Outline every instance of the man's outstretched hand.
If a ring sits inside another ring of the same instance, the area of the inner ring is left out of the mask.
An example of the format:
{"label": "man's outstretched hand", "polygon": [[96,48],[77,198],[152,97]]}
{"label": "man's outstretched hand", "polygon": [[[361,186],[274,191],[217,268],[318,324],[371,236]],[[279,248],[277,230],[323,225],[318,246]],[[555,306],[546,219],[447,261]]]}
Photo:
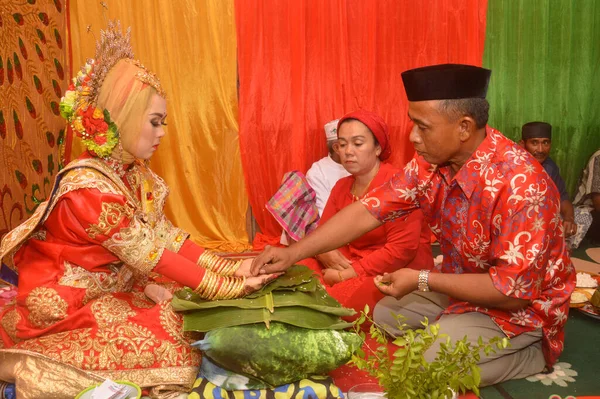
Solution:
{"label": "man's outstretched hand", "polygon": [[251,269],[251,275],[255,276],[261,274],[268,274],[285,271],[294,263],[295,259],[293,258],[292,251],[288,248],[283,248],[266,246],[264,251],[259,256],[254,259]]}

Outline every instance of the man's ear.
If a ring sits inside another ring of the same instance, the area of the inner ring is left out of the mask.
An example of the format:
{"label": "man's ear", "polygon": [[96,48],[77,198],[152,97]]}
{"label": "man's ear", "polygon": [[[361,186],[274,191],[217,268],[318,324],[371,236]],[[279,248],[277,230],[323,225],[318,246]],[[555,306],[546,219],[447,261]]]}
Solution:
{"label": "man's ear", "polygon": [[472,117],[464,115],[460,120],[459,123],[460,140],[464,142],[469,140],[472,136],[477,130],[477,125],[475,121]]}
{"label": "man's ear", "polygon": [[332,146],[334,152],[338,154],[339,154],[339,142],[337,141],[335,141]]}
{"label": "man's ear", "polygon": [[525,144],[524,140],[521,139],[518,143],[521,147],[525,148]]}

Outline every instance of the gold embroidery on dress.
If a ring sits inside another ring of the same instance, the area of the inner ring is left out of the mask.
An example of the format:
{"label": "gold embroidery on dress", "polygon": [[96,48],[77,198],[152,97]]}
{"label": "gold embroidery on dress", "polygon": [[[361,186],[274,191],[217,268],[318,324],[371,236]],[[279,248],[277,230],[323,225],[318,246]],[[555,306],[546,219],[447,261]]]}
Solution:
{"label": "gold embroidery on dress", "polygon": [[134,274],[129,266],[125,264],[123,264],[118,273],[117,280],[116,292],[131,292],[132,288],[136,281]]}
{"label": "gold embroidery on dress", "polygon": [[25,240],[34,230],[38,224],[42,216],[47,205],[47,202],[42,202],[38,207],[32,216],[20,225],[6,234],[0,243],[0,262],[4,262],[8,267],[15,271],[17,270],[14,264],[14,255],[18,250]]}
{"label": "gold embroidery on dress", "polygon": [[[131,381],[141,386],[147,387],[151,387],[151,393],[154,392],[157,384],[182,385],[187,388],[185,392],[189,392],[196,378],[201,357],[197,351],[194,351],[195,359],[191,366],[177,367],[168,367],[147,369],[127,370],[101,371],[95,371],[95,373],[105,378],[109,378],[114,381],[121,380]],[[161,397],[163,396],[150,394],[151,397]]]}
{"label": "gold embroidery on dress", "polygon": [[155,303],[150,301],[143,292],[135,291],[136,292],[132,292],[132,304],[138,308],[147,309],[151,308],[155,306]]}
{"label": "gold embroidery on dress", "polygon": [[104,193],[113,193],[125,195],[128,201],[133,202],[138,201],[136,197],[132,197],[125,185],[108,165],[98,159],[83,159],[72,162],[59,172],[52,188],[53,195],[49,200],[41,203],[37,208],[32,216],[20,225],[6,234],[0,243],[0,262],[4,257],[6,265],[17,271],[10,254],[14,255],[15,248],[26,240],[35,230],[38,224],[42,223],[52,210],[61,196],[71,191],[83,188],[95,188]]}
{"label": "gold embroidery on dress", "polygon": [[58,282],[59,285],[85,289],[86,291],[83,300],[83,304],[87,303],[91,300],[106,294],[117,291],[118,275],[119,268],[115,265],[108,265],[110,271],[102,272],[92,272],[69,262],[65,260],[64,265],[64,273]]}
{"label": "gold embroidery on dress", "polygon": [[107,235],[118,226],[124,218],[128,219],[131,218],[134,212],[134,208],[129,204],[122,205],[114,202],[103,202],[101,212],[98,219],[98,223],[91,225],[86,231],[91,239],[95,239],[97,235]]}
{"label": "gold embroidery on dress", "polygon": [[[99,358],[99,367],[102,369],[111,369],[121,366],[125,368],[145,367],[149,367],[156,361],[154,351],[159,344],[159,342],[151,331],[144,327],[133,323],[115,325],[98,331],[97,339],[104,343]],[[128,350],[126,354],[118,347],[122,346]]]}
{"label": "gold embroidery on dress", "polygon": [[185,241],[189,236],[185,231],[172,225],[172,223],[163,215],[156,225],[155,229],[159,245],[159,246],[163,246],[167,249],[173,252],[178,253]]}
{"label": "gold embroidery on dress", "polygon": [[131,267],[132,271],[141,275],[146,275],[153,270],[158,263],[165,247],[157,247],[154,230],[145,225],[139,218],[138,213],[131,218],[129,226],[120,230],[101,244],[113,254],[114,254]]}
{"label": "gold embroidery on dress", "polygon": [[127,301],[113,297],[114,296],[106,295],[96,300],[95,300],[91,306],[91,311],[93,314],[100,329],[101,328],[108,327],[118,323],[123,323],[130,317],[136,316],[136,312],[132,309]]}
{"label": "gold embroidery on dress", "polygon": [[82,369],[93,369],[98,367],[98,356],[93,354],[101,349],[94,340],[90,338],[92,332],[92,328],[84,328],[70,331],[57,333],[23,341],[17,345],[18,348],[42,354],[56,361],[66,363]]}
{"label": "gold embroidery on dress", "polygon": [[[21,316],[18,310],[14,308],[5,313],[0,323],[2,327],[14,343],[18,342],[19,340],[17,337],[17,324],[21,321]],[[0,344],[2,341],[0,339]]]}
{"label": "gold embroidery on dress", "polygon": [[183,317],[179,314],[174,311],[171,305],[170,301],[164,301],[159,304],[160,308],[160,323],[163,328],[171,337],[175,342],[179,342],[183,345],[188,345],[187,341],[183,335]]}
{"label": "gold embroidery on dress", "polygon": [[56,290],[45,287],[37,287],[32,290],[27,297],[26,302],[26,306],[30,312],[28,316],[29,321],[36,327],[41,328],[46,328],[63,319],[67,316],[68,303],[60,296]]}
{"label": "gold embroidery on dress", "polygon": [[[198,366],[200,358],[199,352],[188,345],[176,345],[166,340],[160,340],[150,331],[144,327],[130,322],[122,325],[117,324],[94,332],[91,328],[85,328],[48,335],[20,342],[15,348],[41,353],[52,359],[72,365],[84,370],[109,370],[107,375],[121,372],[113,369],[121,368],[148,367],[159,365],[163,368],[138,370],[140,374],[151,375],[166,368],[173,367]],[[134,375],[139,375],[136,370],[128,370]],[[174,350],[179,350],[180,354],[173,354]],[[126,379],[137,382],[139,379]]]}
{"label": "gold embroidery on dress", "polygon": [[[69,192],[84,188],[94,188],[103,193],[113,193],[125,196],[128,203],[134,208],[141,207],[141,202],[136,193],[132,193],[116,173],[101,159],[92,158],[73,161],[59,173],[53,189],[54,193],[49,201],[40,204],[32,217],[8,233],[0,244],[0,261],[3,257],[10,268],[17,271],[12,261],[12,256],[6,256],[14,253],[15,248],[29,238],[39,224],[44,222],[46,218],[61,197]],[[154,238],[154,244],[150,245],[149,241],[145,239],[146,252],[145,256],[135,258],[130,266],[138,273],[144,273],[153,269],[160,259],[164,247],[175,251],[179,250],[188,236],[183,230],[173,227],[169,224],[172,229],[164,233],[164,240]],[[148,179],[152,182],[153,208],[152,215],[144,215],[139,208],[138,215],[141,220],[145,220],[159,221],[165,218],[163,212],[165,202],[169,192],[164,180],[137,161],[132,169],[138,170],[141,175],[140,179]],[[124,232],[123,237],[117,237],[113,240],[125,244],[122,238],[135,236],[137,229],[143,224],[140,220],[139,226],[130,226],[130,230]],[[120,258],[127,264],[131,258]],[[137,242],[132,246],[128,249],[136,248]],[[116,247],[121,244],[109,243]],[[114,252],[119,257],[122,252]]]}
{"label": "gold embroidery on dress", "polygon": [[127,181],[132,192],[137,195],[140,191],[141,180],[141,176],[138,165],[135,164],[126,172],[125,177]]}

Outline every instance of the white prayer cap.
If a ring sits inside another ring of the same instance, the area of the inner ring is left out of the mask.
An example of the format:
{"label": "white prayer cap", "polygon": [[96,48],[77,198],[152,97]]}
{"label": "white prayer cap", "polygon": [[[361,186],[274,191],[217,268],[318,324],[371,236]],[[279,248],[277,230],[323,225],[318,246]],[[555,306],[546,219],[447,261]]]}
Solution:
{"label": "white prayer cap", "polygon": [[324,128],[326,136],[327,141],[330,141],[337,140],[337,126],[339,119],[338,119],[331,121],[324,125]]}

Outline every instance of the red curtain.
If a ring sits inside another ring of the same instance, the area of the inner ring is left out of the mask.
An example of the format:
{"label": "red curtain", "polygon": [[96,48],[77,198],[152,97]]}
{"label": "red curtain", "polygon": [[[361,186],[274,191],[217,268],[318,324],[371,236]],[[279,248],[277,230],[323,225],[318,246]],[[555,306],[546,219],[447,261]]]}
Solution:
{"label": "red curtain", "polygon": [[481,65],[484,43],[487,0],[440,0],[436,1],[362,0],[264,0],[260,1],[236,0],[239,77],[240,147],[249,199],[256,219],[263,233],[278,236],[281,229],[265,208],[265,204],[278,188],[283,174],[291,170],[306,171],[313,162],[327,154],[323,124],[359,107],[379,113],[389,124],[393,151],[390,162],[401,167],[413,156],[413,149],[408,140],[409,125],[406,100],[400,75],[404,70],[425,65],[448,62]]}

